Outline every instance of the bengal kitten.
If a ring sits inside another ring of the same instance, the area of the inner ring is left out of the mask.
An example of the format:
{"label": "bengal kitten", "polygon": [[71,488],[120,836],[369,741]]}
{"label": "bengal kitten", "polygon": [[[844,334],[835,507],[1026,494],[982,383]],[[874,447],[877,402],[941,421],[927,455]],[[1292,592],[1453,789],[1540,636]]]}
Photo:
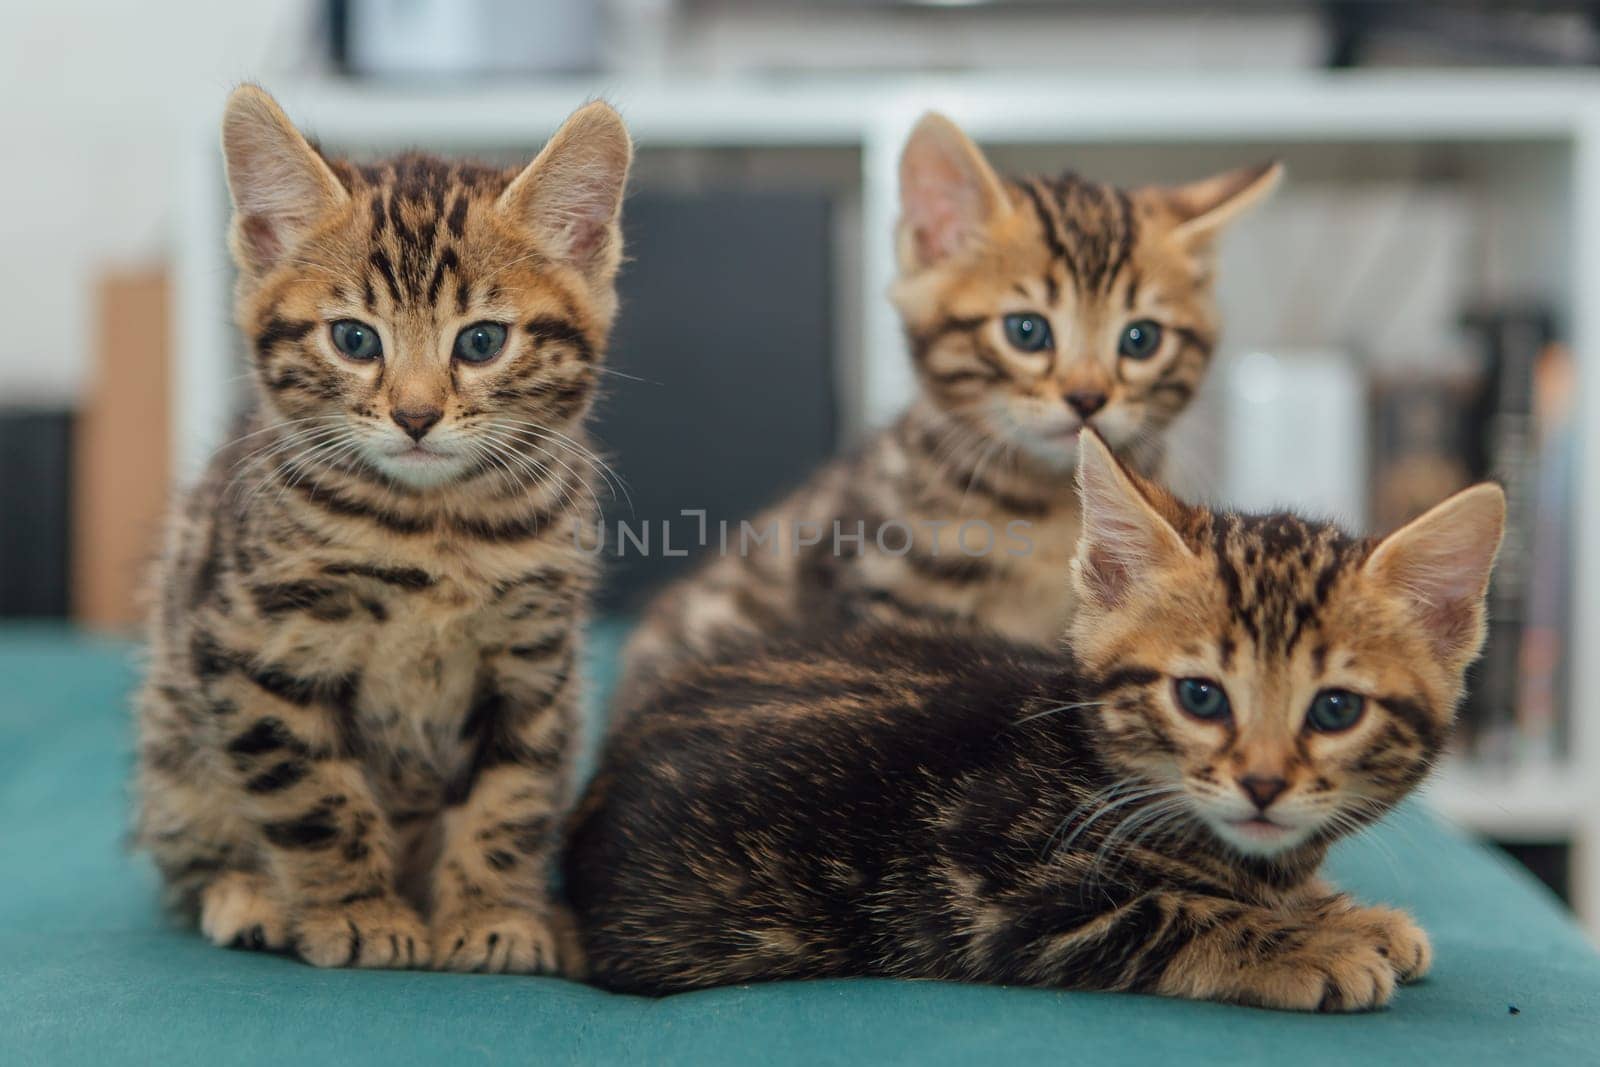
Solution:
{"label": "bengal kitten", "polygon": [[1002,179],[953,122],[932,113],[921,120],[905,147],[900,170],[899,277],[891,292],[910,342],[921,395],[897,422],[753,521],[758,533],[778,523],[776,544],[727,552],[663,593],[647,611],[626,652],[616,709],[623,712],[680,660],[706,651],[732,633],[757,633],[829,612],[887,620],[932,616],[973,622],[1017,640],[1046,646],[1064,629],[1072,607],[1070,591],[1057,578],[1071,557],[1079,522],[1071,475],[1079,432],[1090,425],[1136,468],[1150,472],[1160,460],[1162,432],[1189,403],[1206,371],[1219,332],[1213,289],[1214,241],[1222,227],[1273,189],[1282,169],[1272,162],[1174,188],[1119,189],[1075,177]]}
{"label": "bengal kitten", "polygon": [[594,979],[612,989],[655,994],[728,983],[823,976],[888,976],[1142,992],[1300,1010],[1349,1011],[1377,1008],[1431,965],[1428,937],[1400,910],[1360,905],[1316,876],[1330,843],[1378,818],[1420,782],[1439,753],[1484,631],[1484,592],[1503,526],[1504,494],[1493,484],[1465,490],[1381,542],[1288,515],[1227,515],[1184,504],[1119,464],[1092,433],[1079,450],[1085,531],[1071,573],[1080,604],[1063,654],[922,625],[770,645],[762,653],[687,670],[610,743],[569,838],[564,867]]}
{"label": "bengal kitten", "polygon": [[250,343],[257,410],[172,518],[150,629],[152,663],[139,705],[138,839],[154,856],[172,900],[215,944],[293,950],[315,965],[531,972],[556,968],[561,917],[548,900],[549,865],[570,787],[579,693],[578,656],[593,563],[576,545],[574,528],[596,520],[583,425],[616,307],[620,201],[632,152],[627,130],[611,107],[595,102],[578,111],[521,172],[412,154],[368,166],[328,158],[301,136],[267,93],[246,85],[228,101],[222,141],[235,210],[230,241],[239,270],[236,321]]}

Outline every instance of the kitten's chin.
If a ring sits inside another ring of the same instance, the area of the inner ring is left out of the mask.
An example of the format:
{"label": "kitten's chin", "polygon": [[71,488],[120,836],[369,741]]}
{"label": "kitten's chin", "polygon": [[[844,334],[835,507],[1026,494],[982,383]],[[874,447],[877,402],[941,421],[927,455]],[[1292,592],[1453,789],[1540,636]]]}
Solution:
{"label": "kitten's chin", "polygon": [[1052,469],[1067,472],[1076,470],[1081,427],[1070,431],[1052,435],[1043,435],[1025,431],[1013,436],[1017,443],[1025,453],[1038,462]]}
{"label": "kitten's chin", "polygon": [[[1068,425],[1045,424],[1037,425],[1008,420],[998,432],[1036,462],[1051,469],[1067,472],[1075,472],[1078,461],[1079,444],[1086,424],[1078,422]],[[1122,448],[1122,435],[1110,432],[1098,420],[1088,424],[1114,449]]]}
{"label": "kitten's chin", "polygon": [[397,453],[381,453],[368,455],[369,462],[390,480],[410,488],[423,489],[436,487],[459,479],[467,471],[468,461],[461,457],[417,447]]}
{"label": "kitten's chin", "polygon": [[1228,820],[1209,816],[1207,821],[1214,833],[1226,843],[1243,855],[1260,858],[1269,858],[1289,850],[1305,842],[1312,835],[1312,828],[1292,826],[1264,819]]}

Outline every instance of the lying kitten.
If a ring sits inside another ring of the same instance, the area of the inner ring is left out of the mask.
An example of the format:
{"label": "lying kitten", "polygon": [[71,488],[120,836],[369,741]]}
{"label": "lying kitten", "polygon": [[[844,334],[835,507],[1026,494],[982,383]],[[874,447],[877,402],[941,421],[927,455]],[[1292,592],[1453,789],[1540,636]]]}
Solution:
{"label": "lying kitten", "polygon": [[266,93],[247,85],[229,99],[222,135],[235,211],[231,242],[240,273],[235,316],[250,345],[258,411],[172,518],[151,627],[152,669],[139,701],[138,840],[153,854],[174,904],[219,945],[293,949],[316,966],[434,966],[459,970],[532,971],[555,967],[559,918],[547,901],[548,865],[569,791],[579,684],[576,666],[592,563],[575,544],[575,526],[595,521],[582,427],[616,305],[613,282],[621,251],[616,221],[632,148],[620,118],[602,103],[580,109],[521,173],[411,154],[366,166],[326,158],[302,137]]}
{"label": "lying kitten", "polygon": [[652,994],[762,979],[870,975],[1134,991],[1300,1010],[1350,1011],[1376,1008],[1431,965],[1428,938],[1405,913],[1359,904],[1320,881],[1316,871],[1332,841],[1377,819],[1421,780],[1439,753],[1484,631],[1483,595],[1503,526],[1503,493],[1491,484],[1464,491],[1380,542],[1287,515],[1237,516],[1186,505],[1119,465],[1091,433],[1079,451],[1085,530],[1071,576],[1082,602],[1065,652],[1053,653],[974,636],[904,628],[784,645],[685,672],[654,706],[611,739],[568,844],[564,870],[595,980],[613,989]]}
{"label": "lying kitten", "polygon": [[[1270,191],[1281,174],[1276,164],[1246,168],[1177,188],[1118,189],[1073,177],[1002,179],[961,131],[940,115],[928,115],[911,134],[901,164],[900,276],[892,292],[910,340],[921,396],[899,421],[751,522],[758,532],[778,523],[777,544],[729,552],[664,592],[647,611],[627,650],[615,707],[623,712],[677,665],[737,634],[758,634],[827,612],[889,620],[926,617],[971,621],[1016,640],[1049,646],[1067,625],[1073,597],[1060,577],[1076,544],[1079,511],[1071,478],[1078,432],[1090,425],[1141,471],[1156,466],[1166,426],[1188,405],[1208,367],[1218,331],[1213,285],[1213,243],[1221,228]],[[794,531],[803,524],[822,535],[808,547]],[[848,540],[835,550],[835,526]]]}

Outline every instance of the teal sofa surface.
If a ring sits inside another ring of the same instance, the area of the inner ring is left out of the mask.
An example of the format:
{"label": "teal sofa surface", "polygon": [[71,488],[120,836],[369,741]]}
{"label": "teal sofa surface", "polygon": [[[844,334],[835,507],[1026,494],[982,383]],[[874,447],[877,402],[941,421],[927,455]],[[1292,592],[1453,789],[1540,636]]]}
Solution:
{"label": "teal sofa surface", "polygon": [[[49,629],[0,629],[0,1064],[338,1064],[390,1067],[415,1063],[843,1064],[847,1063],[1278,1064],[1583,1064],[1600,1062],[1600,959],[1551,896],[1511,864],[1412,806],[1334,854],[1331,876],[1364,899],[1410,907],[1435,939],[1436,967],[1426,982],[1402,990],[1389,1010],[1364,1016],[1303,1016],[1134,996],[882,981],[834,981],[725,988],[656,1001],[618,996],[557,979],[412,973],[319,971],[285,957],[216,949],[162,917],[149,863],[125,850],[131,731],[128,704],[139,669],[135,646]],[[620,630],[597,627],[588,666],[598,689],[608,680]]]}

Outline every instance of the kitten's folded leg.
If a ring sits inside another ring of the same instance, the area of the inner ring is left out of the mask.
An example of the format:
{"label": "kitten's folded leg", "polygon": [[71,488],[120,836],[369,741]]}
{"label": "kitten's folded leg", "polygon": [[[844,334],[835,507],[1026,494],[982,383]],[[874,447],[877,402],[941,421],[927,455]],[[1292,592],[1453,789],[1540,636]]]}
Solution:
{"label": "kitten's folded leg", "polygon": [[524,767],[502,766],[482,772],[465,804],[445,814],[444,849],[435,872],[433,934],[435,967],[446,970],[503,973],[535,973],[556,971],[560,961],[546,884],[549,855],[557,822],[556,801]]}
{"label": "kitten's folded leg", "polygon": [[1361,907],[1345,896],[1319,893],[1266,906],[1192,892],[1153,889],[1085,922],[1075,918],[1069,929],[1042,929],[1023,950],[981,963],[969,977],[980,980],[1087,989],[1120,990],[1296,1011],[1355,1012],[1383,1008],[1392,999],[1397,983],[1421,977],[1432,961],[1427,937],[1407,915],[1394,909]]}
{"label": "kitten's folded leg", "polygon": [[1343,896],[1327,898],[1317,906],[1294,909],[1269,909],[1204,898],[1183,898],[1174,913],[1168,937],[1187,938],[1153,982],[1148,991],[1191,998],[1217,1000],[1288,1010],[1335,1012],[1367,1011],[1385,1006],[1393,996],[1396,982],[1418,979],[1432,963],[1427,936],[1409,917],[1394,909],[1359,907]]}
{"label": "kitten's folded leg", "polygon": [[442,849],[434,871],[432,906],[434,965],[442,970],[502,973],[577,972],[571,922],[549,893],[550,860],[556,844],[567,787],[575,714],[573,652],[568,644],[544,661],[530,663],[509,655],[493,665],[494,689],[482,696],[475,775],[463,802],[444,813]]}
{"label": "kitten's folded leg", "polygon": [[[227,685],[231,692],[230,739],[224,747],[240,807],[257,826],[263,868],[270,873],[275,897],[287,911],[290,942],[302,958],[317,966],[397,967],[426,966],[430,959],[426,927],[395,890],[393,834],[358,763],[340,756],[338,732],[332,708],[277,696],[236,675]],[[208,891],[213,928],[221,931],[228,891],[249,887],[235,886]]]}
{"label": "kitten's folded leg", "polygon": [[1426,976],[1432,966],[1432,949],[1427,935],[1408,914],[1398,909],[1385,906],[1361,906],[1353,904],[1346,895],[1321,877],[1310,880],[1303,888],[1299,903],[1308,907],[1328,906],[1345,908],[1359,914],[1360,920],[1371,923],[1392,952],[1391,962],[1401,983],[1415,982]]}

